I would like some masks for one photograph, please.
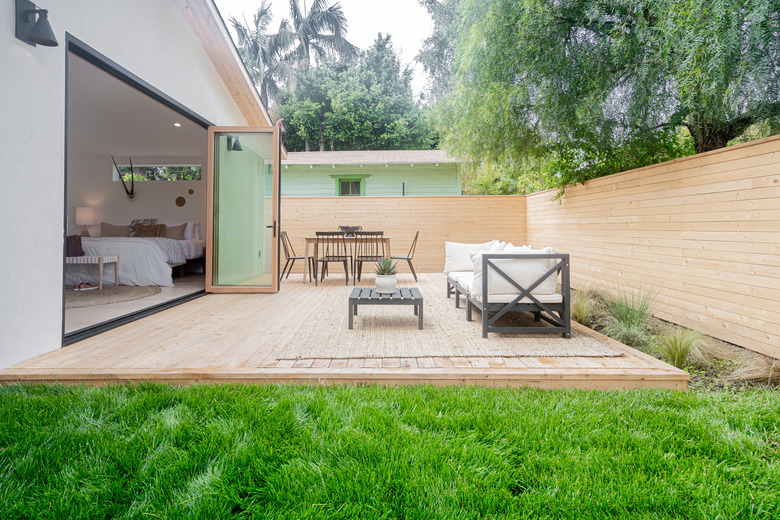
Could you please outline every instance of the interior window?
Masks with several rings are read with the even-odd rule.
[[[184,165],[151,166],[147,165],[141,166],[137,165],[133,165],[133,173],[135,181],[195,181],[201,179],[201,166]],[[131,170],[129,165],[123,165],[118,167],[123,179],[127,181],[131,180]],[[112,165],[112,176],[114,181],[119,181],[119,177]]]
[[[340,196],[361,196],[361,180],[340,180],[339,183],[340,188],[339,193]]]

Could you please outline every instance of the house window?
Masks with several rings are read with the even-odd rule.
[[[363,187],[363,179],[338,179],[337,182],[338,196],[360,196],[364,194]]]
[[[134,181],[196,181],[201,179],[201,166],[186,165],[144,166],[133,165]],[[131,180],[131,171],[129,166],[118,166],[123,179],[127,181]],[[115,168],[112,167],[112,176],[114,181],[120,181],[119,176]]]

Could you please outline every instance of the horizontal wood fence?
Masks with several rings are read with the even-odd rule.
[[[298,255],[304,255],[304,236],[313,236],[316,231],[337,230],[339,225],[361,225],[364,230],[381,230],[390,235],[393,254],[407,255],[416,230],[421,231],[413,264],[417,272],[442,272],[444,265],[444,241],[475,243],[484,242],[497,238],[522,245],[526,241],[525,196],[431,196],[425,197],[324,197],[310,198],[284,197],[281,201],[281,229],[287,232]],[[302,272],[303,262],[297,261],[293,272]],[[409,272],[406,262],[399,262],[400,272]]]
[[[558,251],[571,254],[572,286],[578,288],[626,288],[652,292],[655,296],[655,313],[658,317],[771,356],[780,357],[780,169],[780,136],[596,179],[579,186],[568,188],[560,201],[552,200],[556,192],[543,192],[527,196],[527,234],[529,242],[536,247],[551,245]]]

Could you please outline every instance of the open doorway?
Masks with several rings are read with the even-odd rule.
[[[82,238],[83,257],[66,257],[64,283],[65,299],[64,340],[67,344],[202,294],[205,286],[206,206],[206,150],[208,122],[160,94],[136,88],[144,82],[100,56],[89,54],[81,47],[69,46],[67,57],[67,155],[65,216],[68,235],[90,235]]]

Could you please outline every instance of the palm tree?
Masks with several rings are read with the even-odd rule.
[[[302,11],[299,0],[289,0],[292,26],[298,44],[295,51],[302,65],[307,68],[311,63],[311,56],[313,52],[318,60],[330,54],[336,54],[346,58],[351,58],[358,53],[359,49],[344,38],[347,28],[347,20],[339,3],[329,6],[327,4],[328,0],[314,0],[310,9],[306,13],[306,0],[304,0]]]
[[[254,17],[254,28],[250,26],[244,19],[244,25],[234,17],[230,17],[230,21],[238,37],[238,51],[252,80],[258,88],[262,102],[268,109],[270,101],[275,99],[280,87],[280,83],[290,83],[293,77],[291,63],[291,51],[295,42],[295,36],[291,30],[288,22],[283,20],[276,34],[268,34],[268,28],[272,20],[271,6],[264,0]]]

